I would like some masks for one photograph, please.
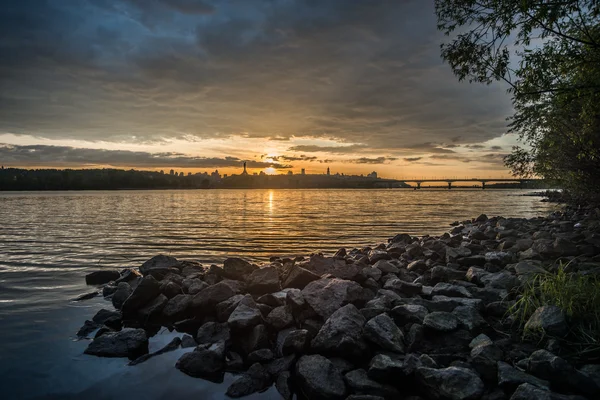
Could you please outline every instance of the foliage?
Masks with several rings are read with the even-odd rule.
[[[505,160],[515,175],[526,177],[536,175],[559,181],[563,187],[579,195],[591,195],[600,192],[600,3],[596,0],[535,1],[531,0],[435,0],[439,29],[452,38],[449,43],[442,45],[442,54],[460,80],[489,84],[495,81],[505,81],[509,86],[515,111],[508,132],[517,134],[525,145],[517,149]]]
[[[522,294],[515,304],[509,311],[522,328],[529,318],[537,308],[546,305],[553,305],[562,309],[565,314],[570,328],[570,332],[565,342],[575,348],[577,352],[600,352],[600,279],[594,275],[583,275],[575,273],[567,273],[568,266],[560,264],[557,273],[538,274],[524,286]],[[525,336],[531,333],[524,332]]]

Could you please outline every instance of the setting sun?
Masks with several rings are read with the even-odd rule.
[[[265,169],[264,172],[269,175],[274,175],[278,172],[277,171],[274,167],[269,167]]]

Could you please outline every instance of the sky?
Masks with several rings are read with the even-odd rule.
[[[214,171],[237,174],[246,160],[250,171],[301,172],[324,173],[329,166],[333,173],[364,174],[374,171],[387,178],[444,177],[509,177],[502,160],[517,140],[506,132],[507,118],[512,112],[509,95],[501,84],[483,85],[459,82],[441,58],[439,45],[447,38],[437,31],[433,1],[417,0],[4,0],[0,9],[0,164],[17,167],[174,169],[185,172]]]

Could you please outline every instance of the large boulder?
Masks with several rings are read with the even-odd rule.
[[[369,320],[364,327],[364,335],[366,339],[385,350],[400,353],[404,353],[404,336],[401,330],[396,325],[392,319],[386,314],[379,314],[379,315]]]
[[[124,316],[133,314],[157,297],[160,293],[160,284],[153,276],[145,276],[131,294],[125,301],[122,306],[122,311]]]
[[[320,275],[332,273],[333,270],[339,267],[345,267],[345,260],[325,257],[320,254],[313,254],[308,262],[301,264],[301,267],[313,272],[318,275]]]
[[[230,279],[243,281],[247,279],[258,267],[240,258],[229,258],[224,261],[222,275]]]
[[[290,326],[293,325],[294,321],[293,315],[291,310],[289,306],[280,306],[273,309],[268,315],[265,321],[276,330],[281,330]]]
[[[153,272],[167,273],[173,270],[171,268],[179,268],[180,262],[175,258],[170,256],[162,255],[162,254],[151,258],[151,259],[143,263],[139,270],[145,277]]]
[[[527,383],[522,383],[516,390],[510,399],[511,400],[579,400],[585,400],[585,398],[578,396],[566,395],[555,393],[545,389],[540,388],[534,385]]]
[[[302,290],[302,294],[307,303],[311,306],[314,311],[324,319],[328,318],[337,310],[344,305],[350,303],[354,302],[362,298],[363,294],[363,289],[357,282],[338,279],[326,279],[324,278],[310,283]]]
[[[280,279],[278,270],[274,267],[264,267],[266,268],[255,269],[247,278],[247,288],[249,292],[260,295],[262,294],[276,292],[280,290]]]
[[[86,284],[89,285],[100,285],[105,284],[109,282],[118,280],[120,277],[120,272],[113,270],[100,270],[102,271],[97,271],[90,273],[85,276]]]
[[[484,390],[484,384],[477,374],[473,370],[456,367],[451,367],[439,369],[421,367],[416,369],[416,376],[421,388],[424,390],[427,395],[434,399],[467,400],[480,398]]]
[[[126,328],[118,332],[108,332],[94,339],[85,350],[85,354],[107,357],[126,357],[133,359],[148,353],[148,339],[144,330],[140,329]]]
[[[330,360],[320,355],[305,355],[300,358],[296,365],[296,374],[300,389],[308,398],[313,399],[333,400],[344,399],[347,392],[346,386],[341,372],[338,370]]]
[[[545,333],[551,336],[556,336],[561,337],[567,334],[568,328],[563,312],[559,307],[550,305],[548,306],[543,306],[536,309],[525,325],[525,330],[532,333]]]
[[[365,323],[365,319],[358,309],[353,305],[349,304],[334,312],[327,320],[312,342],[312,346],[315,351],[332,354],[345,358],[358,359],[364,358],[368,349],[362,337],[363,327]]]

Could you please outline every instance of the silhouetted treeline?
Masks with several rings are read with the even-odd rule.
[[[190,175],[184,176],[167,174],[158,172],[114,169],[93,169],[71,170],[44,169],[30,170],[11,168],[0,169],[0,190],[103,190],[126,189],[162,189],[209,188],[210,180],[204,175]]]

